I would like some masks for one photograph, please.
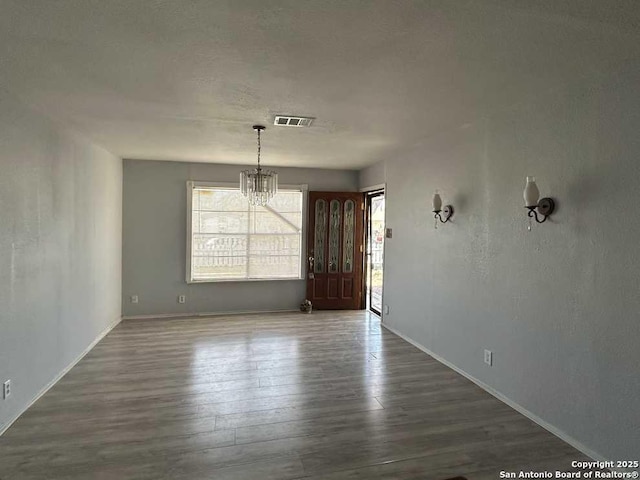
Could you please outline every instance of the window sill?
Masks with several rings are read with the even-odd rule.
[[[258,278],[244,279],[246,278],[238,279],[217,279],[189,280],[185,283],[190,284],[215,283],[228,283],[251,282],[260,282],[283,281],[298,281],[306,279],[303,277],[284,277],[282,278]]]

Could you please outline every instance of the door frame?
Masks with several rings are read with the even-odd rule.
[[[365,220],[364,237],[363,276],[363,291],[362,295],[363,301],[363,308],[367,309],[375,314],[382,319],[382,309],[379,311],[372,306],[370,295],[371,289],[367,287],[371,286],[371,273],[369,266],[371,255],[368,248],[370,239],[372,235],[371,213],[372,199],[381,196],[386,197],[386,185],[382,184],[370,188],[363,191],[365,195]],[[383,248],[383,273],[384,271],[384,250],[387,242]],[[385,209],[385,231],[386,229],[386,207]],[[384,289],[384,279],[383,281],[383,291]]]

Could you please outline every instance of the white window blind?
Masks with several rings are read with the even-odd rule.
[[[193,181],[190,185],[191,195],[189,218],[191,218],[189,258],[188,281],[192,282],[270,279],[301,279],[301,271],[303,196],[301,189],[281,189],[266,207],[252,207],[236,188],[199,185]]]

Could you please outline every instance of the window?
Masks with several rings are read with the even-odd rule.
[[[188,182],[188,209],[187,282],[229,281],[280,279],[302,279],[302,247],[303,187],[280,188],[278,193],[266,207],[252,207],[241,194],[238,187],[194,182]]]

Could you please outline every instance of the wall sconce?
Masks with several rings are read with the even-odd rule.
[[[555,208],[555,203],[552,198],[546,197],[539,200],[540,194],[537,186],[535,182],[535,177],[527,176],[526,179],[526,184],[523,195],[525,203],[525,207],[529,210],[528,214],[529,220],[528,230],[531,231],[532,224],[532,220],[534,217],[537,223],[544,223],[548,217],[552,214]],[[538,214],[542,215],[542,219],[539,218]]]
[[[433,196],[432,203],[435,221],[434,228],[437,229],[438,220],[442,223],[447,223],[453,214],[453,207],[450,205],[446,205],[442,210],[442,200],[437,190]]]

